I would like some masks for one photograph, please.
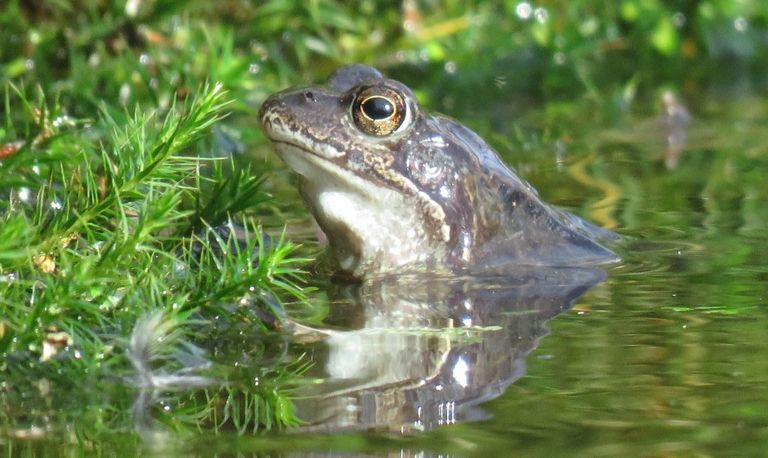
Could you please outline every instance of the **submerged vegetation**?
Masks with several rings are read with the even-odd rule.
[[[226,429],[244,433],[296,424],[289,392],[309,363],[281,358],[287,338],[280,330],[286,302],[297,315],[322,317],[324,302],[307,300],[312,282],[306,273],[317,250],[292,243],[283,235],[286,218],[295,218],[300,205],[255,125],[255,110],[266,95],[292,84],[321,80],[341,63],[366,62],[411,83],[424,103],[443,111],[468,113],[470,126],[488,134],[494,143],[525,151],[542,142],[570,138],[566,127],[577,115],[565,97],[598,109],[578,111],[615,124],[637,103],[653,105],[656,99],[637,95],[671,89],[684,96],[738,78],[741,90],[765,91],[768,60],[768,4],[762,0],[678,2],[648,0],[521,2],[404,1],[395,6],[383,1],[265,1],[180,2],[151,0],[46,2],[7,0],[0,12],[0,82],[3,94],[0,112],[0,438],[52,438],[78,444],[112,433],[156,431],[159,424],[175,432]],[[707,204],[726,207],[733,196],[723,182],[742,178],[745,192],[766,198],[763,177],[752,168],[728,162],[731,175],[713,172],[705,191],[714,196]],[[549,125],[541,131],[531,130],[525,107],[547,100]],[[757,252],[738,247],[714,254],[716,266],[731,267]],[[626,138],[605,137],[594,149],[605,153]],[[623,219],[630,232],[637,221],[631,196]],[[616,177],[629,192],[640,186],[636,178]],[[481,111],[500,115],[483,123],[470,115]],[[562,204],[581,205],[562,195],[553,195]],[[765,221],[765,210],[755,207],[752,213]],[[726,64],[734,71],[727,74],[713,71]],[[679,183],[668,182],[658,192],[675,188]],[[751,155],[765,164],[765,151]]]

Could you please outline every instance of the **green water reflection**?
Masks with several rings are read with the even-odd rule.
[[[608,279],[581,298],[573,309],[549,322],[550,333],[527,360],[527,374],[484,408],[493,415],[488,420],[451,426],[403,440],[377,436],[304,439],[307,449],[336,448],[343,443],[353,451],[398,451],[401,447],[413,454],[423,450],[452,455],[500,455],[512,451],[545,455],[577,454],[581,456],[727,454],[761,454],[768,434],[768,363],[765,359],[768,297],[768,222],[766,174],[768,163],[764,99],[754,97],[730,99],[713,96],[690,103],[703,111],[693,110],[686,146],[673,170],[664,165],[665,131],[658,125],[659,101],[648,101],[648,109],[599,126],[586,106],[567,114],[572,122],[557,127],[558,137],[525,139],[502,148],[506,157],[534,183],[547,200],[564,205],[602,222],[615,221],[625,238],[620,247],[624,262],[610,269]],[[487,121],[473,120],[486,137],[496,138]],[[539,122],[561,123],[563,119],[542,114]],[[567,140],[564,156],[556,142]]]

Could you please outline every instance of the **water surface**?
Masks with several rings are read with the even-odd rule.
[[[482,381],[496,395],[484,397],[479,410],[450,423],[403,440],[390,435],[360,435],[344,438],[353,450],[438,454],[452,456],[521,453],[592,456],[641,455],[760,455],[768,436],[768,361],[763,357],[768,349],[768,244],[765,176],[768,169],[768,139],[761,126],[766,121],[764,100],[755,96],[735,97],[711,94],[689,101],[690,119],[680,125],[669,124],[662,101],[649,99],[645,108],[599,124],[584,106],[567,115],[572,124],[556,127],[550,137],[534,135],[543,118],[539,118],[520,143],[497,141],[507,160],[538,188],[546,200],[563,205],[624,235],[617,249],[624,260],[606,270],[608,278],[560,299],[560,311],[545,316],[552,319],[545,324],[535,312],[509,319],[492,318],[486,323],[504,327],[507,341],[499,341],[489,352],[518,360],[518,367],[497,375],[498,382]],[[321,450],[339,443],[322,435],[301,448]],[[498,308],[519,311],[517,299],[500,298]],[[491,141],[506,128],[488,127]],[[393,350],[403,353],[402,343],[393,341]],[[489,124],[475,119],[479,131]],[[386,339],[374,346],[388,346]]]
[[[354,287],[328,286],[327,278],[316,279],[325,294],[334,301],[324,322],[305,322],[301,335],[273,344],[272,358],[302,358],[313,363],[295,392],[297,413],[307,422],[298,430],[266,435],[238,435],[233,431],[175,436],[159,423],[153,436],[138,435],[129,427],[97,444],[70,445],[73,452],[89,449],[135,454],[153,450],[159,454],[269,453],[319,456],[337,453],[384,453],[408,456],[498,456],[514,454],[598,456],[646,455],[762,455],[768,436],[768,210],[768,139],[764,99],[751,94],[738,97],[717,92],[679,101],[690,109],[690,120],[682,126],[684,137],[664,120],[664,105],[652,92],[643,103],[610,117],[588,100],[559,110],[547,105],[505,113],[504,97],[482,109],[494,118],[470,116],[480,108],[458,107],[451,114],[476,128],[549,201],[623,234],[615,248],[623,260],[604,269],[522,273],[508,278],[401,280]],[[3,439],[9,452],[31,453],[56,449],[58,440]],[[118,384],[75,395],[72,402],[92,402],[96,399],[137,395],[128,387]],[[121,418],[130,426],[128,408]],[[312,231],[294,231],[308,239]]]

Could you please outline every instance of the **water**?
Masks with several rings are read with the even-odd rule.
[[[348,380],[315,387],[324,403],[303,402],[305,417],[321,430],[354,430],[374,428],[376,432],[278,438],[256,447],[262,450],[328,453],[332,451],[391,453],[409,456],[502,456],[510,454],[600,456],[761,455],[768,436],[768,344],[768,247],[765,173],[768,168],[764,102],[754,97],[730,98],[714,95],[694,100],[690,120],[678,124],[666,118],[662,101],[649,100],[641,112],[609,119],[590,113],[589,107],[574,107],[569,124],[543,116],[544,122],[563,123],[548,138],[527,132],[505,150],[505,159],[531,180],[547,201],[562,205],[625,235],[616,248],[624,260],[606,269],[606,276],[559,276],[556,289],[540,285],[521,289],[509,280],[495,283],[479,294],[466,287],[446,287],[426,301],[410,286],[395,288],[386,303],[405,314],[409,327],[424,327],[424,321],[413,322],[413,314],[444,328],[446,316],[453,314],[453,326],[470,316],[473,325],[497,327],[460,338],[402,329],[403,317],[381,306],[381,285],[350,309],[340,309],[327,320],[339,330],[324,351],[317,351],[314,377],[329,377],[324,361]],[[492,142],[510,129],[475,120],[477,129]],[[431,302],[430,313],[412,309]],[[368,325],[375,329],[367,333],[356,331]],[[462,387],[469,379],[477,384]]]
[[[559,112],[535,109],[516,123],[523,131],[512,142],[513,128],[471,116],[473,127],[505,153],[505,159],[538,188],[545,200],[563,206],[624,235],[616,247],[623,261],[602,270],[527,272],[512,279],[437,279],[386,283],[327,291],[336,302],[323,326],[311,323],[280,357],[295,358],[302,354],[315,362],[297,392],[296,408],[307,422],[299,432],[238,436],[233,432],[174,435],[159,427],[155,435],[139,437],[131,431],[129,419],[123,433],[82,444],[69,438],[63,452],[198,454],[270,453],[303,456],[380,453],[407,456],[485,456],[532,455],[621,456],[762,455],[768,436],[768,286],[768,186],[765,181],[768,159],[765,102],[758,97],[730,98],[714,95],[690,101],[692,119],[677,130],[664,123],[662,103],[649,99],[647,108],[613,117],[597,113],[587,104]],[[58,438],[30,436],[0,439],[8,454],[62,451]],[[119,399],[136,395],[129,388],[109,388],[74,399],[86,402],[110,397],[104,391],[117,390]],[[504,106],[488,106],[488,113],[503,113]]]
[[[297,406],[299,415],[307,424],[300,429],[312,431],[366,430],[371,429],[410,433],[486,418],[487,414],[479,407],[485,401],[496,398],[512,383],[524,375],[528,355],[547,332],[546,321],[564,312],[587,290],[605,278],[603,270],[592,268],[557,269],[537,268],[521,269],[505,276],[476,278],[394,277],[369,282],[350,291],[351,301],[345,305],[338,304],[326,322],[335,328],[321,344],[308,347],[305,351],[316,351],[317,375],[326,382],[308,390],[301,390]]]
[[[431,424],[410,422],[429,431],[405,437],[379,426],[378,433],[303,437],[303,441],[279,441],[266,447],[273,450],[383,452],[413,456],[501,456],[510,454],[601,456],[762,455],[768,434],[768,364],[763,356],[768,349],[768,247],[765,173],[768,168],[768,142],[762,128],[766,115],[763,101],[753,96],[731,98],[716,94],[692,100],[690,120],[677,124],[665,117],[663,101],[649,100],[639,113],[604,118],[578,106],[563,121],[544,116],[531,123],[561,124],[547,138],[526,132],[505,150],[505,159],[535,184],[546,200],[569,208],[625,235],[617,249],[624,260],[606,270],[608,276],[580,296],[560,297],[561,311],[538,316],[530,310],[507,320],[490,319],[504,330],[486,333],[486,359],[466,348],[447,352],[433,341],[431,358],[422,359],[422,371],[434,370],[434,358],[444,355],[443,383],[454,374],[458,355],[466,355],[472,375],[489,373],[489,353],[515,362],[496,374],[496,382],[479,377],[485,392],[473,398],[486,400],[463,411],[456,424],[435,425],[453,422],[444,409]],[[393,337],[375,345],[396,351],[406,366],[422,346]],[[490,141],[511,133],[509,128],[481,120],[474,125]],[[427,406],[426,397],[413,394],[396,404],[400,407],[416,400]],[[326,427],[348,429],[325,411]],[[371,408],[370,386],[368,399],[354,398],[355,404]],[[518,304],[507,297],[499,301],[519,312]],[[371,415],[354,418],[370,426]],[[494,332],[505,335],[492,346]],[[368,352],[370,364],[377,354]]]

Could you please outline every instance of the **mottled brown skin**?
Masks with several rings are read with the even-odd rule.
[[[517,266],[562,266],[585,265],[616,261],[616,255],[600,244],[597,240],[614,237],[612,233],[587,223],[579,218],[542,202],[533,188],[517,176],[480,137],[454,120],[424,112],[411,91],[400,82],[384,78],[377,70],[362,64],[340,68],[324,86],[288,90],[271,96],[263,105],[259,114],[263,128],[282,158],[300,174],[302,196],[329,239],[330,250],[341,270],[360,278],[395,271],[432,271],[462,273],[498,272],[513,269]],[[375,132],[359,122],[359,95],[377,92],[388,94],[397,93],[406,106],[396,108],[403,121],[395,131],[388,133],[389,124]]]

